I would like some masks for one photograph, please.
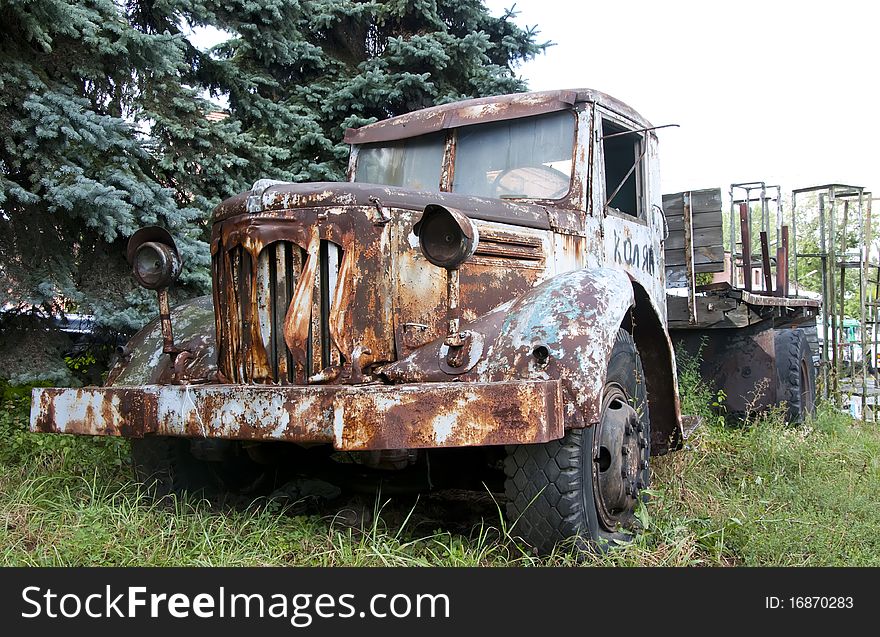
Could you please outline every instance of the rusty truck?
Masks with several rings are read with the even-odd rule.
[[[579,547],[625,539],[637,528],[636,514],[650,481],[650,458],[680,448],[683,436],[674,352],[668,327],[664,244],[675,232],[663,213],[655,126],[618,99],[585,88],[488,97],[436,106],[346,131],[345,141],[352,146],[346,183],[286,183],[263,179],[213,210],[210,245],[214,294],[170,308],[168,289],[182,266],[171,235],[160,228],[144,228],[131,238],[127,253],[137,282],[159,295],[159,317],[132,338],[102,387],[34,389],[30,425],[34,431],[129,437],[136,476],[160,494],[180,493],[257,495],[293,475],[321,476],[357,488],[381,477],[386,488],[438,488],[497,483],[515,533],[542,552],[571,537]]]

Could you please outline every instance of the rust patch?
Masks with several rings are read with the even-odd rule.
[[[41,432],[137,437],[155,435],[244,440],[272,440],[302,443],[332,443],[338,450],[358,450],[538,443],[563,436],[561,389],[558,381],[515,381],[495,383],[441,383],[392,387],[372,385],[360,387],[350,386],[276,387],[239,385],[147,386],[138,388],[34,389],[30,429]]]
[[[476,446],[510,444],[510,440],[526,440],[534,442],[545,442],[563,436],[563,427],[560,386],[557,382],[506,382],[491,384],[491,391],[486,391],[487,385],[451,383],[416,386],[402,386],[393,390],[363,392],[354,399],[342,401],[342,416],[346,425],[336,437],[336,448],[352,450]],[[430,400],[426,400],[424,388],[430,388]]]
[[[486,344],[484,357],[472,369],[457,377],[466,382],[497,382],[521,378],[561,379],[565,395],[567,427],[584,427],[598,421],[599,403],[609,356],[621,322],[633,302],[633,288],[627,276],[618,270],[599,269],[571,271],[549,279],[512,301],[500,305],[493,311],[462,327],[483,337]],[[381,368],[381,375],[391,382],[435,382],[449,377],[440,366],[442,338],[420,348],[401,360]],[[547,358],[535,356],[537,348],[547,352]]]
[[[471,124],[511,119],[570,109],[576,104],[583,103],[599,104],[626,117],[646,129],[652,125],[626,104],[604,93],[589,89],[572,89],[514,94],[479,98],[432,107],[367,125],[357,129],[348,129],[345,134],[344,142],[352,144],[368,143],[407,138]]]

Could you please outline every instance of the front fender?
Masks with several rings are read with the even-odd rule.
[[[187,378],[206,380],[213,377],[217,369],[216,329],[214,319],[213,301],[211,296],[203,296],[182,303],[170,310],[175,344],[190,353],[185,365],[184,373]],[[170,357],[163,353],[163,341],[158,316],[133,336],[124,349],[124,353],[109,372],[106,386],[132,386],[166,384],[173,382]]]
[[[436,382],[453,380],[486,382],[522,379],[558,379],[562,381],[565,403],[567,427],[584,427],[598,422],[602,389],[604,385],[608,361],[619,328],[634,299],[632,284],[625,273],[615,269],[598,268],[572,271],[550,278],[513,301],[508,302],[461,328],[476,335],[474,339],[479,351],[474,351],[458,373],[446,364],[446,349],[442,339],[427,344],[400,361],[384,367],[381,373],[390,382]]]

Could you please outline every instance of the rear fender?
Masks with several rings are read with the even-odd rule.
[[[567,428],[586,427],[598,422],[601,396],[609,358],[621,323],[634,302],[633,286],[625,273],[608,267],[571,271],[550,278],[515,300],[504,304],[461,328],[472,334],[472,349],[458,370],[451,369],[446,363],[447,350],[442,339],[429,343],[402,360],[382,368],[381,374],[390,382],[436,382],[454,380],[487,382],[523,379],[543,380],[558,379],[562,381]]]

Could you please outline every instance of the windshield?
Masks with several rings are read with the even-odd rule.
[[[568,193],[572,174],[575,121],[573,113],[564,111],[538,116],[462,127],[455,130],[456,144],[452,191],[475,196],[506,199],[524,198],[559,199]],[[439,190],[444,149],[444,132],[403,140],[362,146],[358,154],[355,181],[382,184],[424,190]]]
[[[360,182],[381,184],[421,190],[438,190],[440,182],[441,166],[444,152],[445,134],[438,133],[379,145],[366,145],[360,148],[358,156],[355,181]]]
[[[452,191],[466,194],[497,198],[559,198],[568,193],[572,170],[575,118],[570,112],[559,112],[546,115],[461,128],[458,132],[454,177]]]

